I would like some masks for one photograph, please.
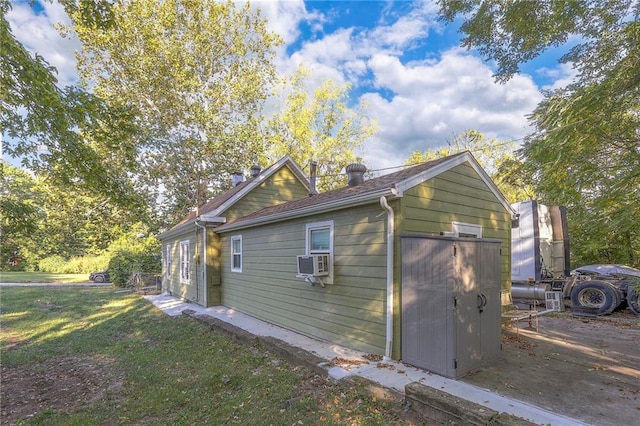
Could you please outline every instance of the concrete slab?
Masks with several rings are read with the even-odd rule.
[[[337,379],[352,376],[360,376],[398,393],[404,394],[406,385],[416,382],[495,411],[519,417],[538,424],[549,424],[553,426],[577,426],[586,424],[575,419],[556,414],[524,402],[502,396],[469,384],[444,377],[394,361],[374,362],[365,359],[367,354],[327,342],[308,337],[258,319],[223,306],[205,308],[193,303],[186,302],[167,294],[143,296],[169,316],[177,316],[188,309],[200,314],[208,315],[233,325],[257,336],[272,337],[309,352],[324,360],[323,367]],[[335,358],[355,361],[345,367],[338,367],[344,371],[333,370],[337,367],[327,363]]]

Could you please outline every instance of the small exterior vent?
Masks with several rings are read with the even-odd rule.
[[[308,277],[312,276],[316,277],[323,276],[328,276],[330,272],[329,254],[316,254],[312,255],[297,255],[297,275],[303,277]]]

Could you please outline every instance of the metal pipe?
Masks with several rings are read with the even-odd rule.
[[[200,224],[200,217],[198,216],[194,222],[195,227],[202,229],[202,254],[201,253],[202,259],[202,274],[204,294],[204,305],[207,306],[207,300],[206,269],[206,227]],[[199,302],[199,291],[198,278],[196,278],[196,296],[196,297]],[[199,275],[197,269],[197,265],[201,262],[196,262],[196,277]],[[198,242],[197,231],[196,232],[196,247]]]
[[[387,213],[387,292],[386,315],[386,343],[384,360],[390,360],[392,355],[393,333],[393,279],[394,234],[394,211],[388,204],[385,196],[381,196],[380,201],[380,205]]]

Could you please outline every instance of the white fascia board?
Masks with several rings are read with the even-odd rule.
[[[202,224],[207,225],[218,224],[222,224],[226,223],[226,217],[212,215],[208,213],[206,214],[201,215],[198,217],[196,217],[195,221]]]
[[[158,234],[157,238],[162,241],[173,238],[178,235],[182,234],[190,230],[190,228],[195,228],[193,219],[189,221],[184,223],[174,228],[168,230],[162,233]]]
[[[466,152],[461,155],[439,164],[417,175],[407,179],[397,184],[400,196],[406,190],[435,177],[457,166],[468,162],[470,165],[478,174],[491,191],[510,214],[513,217],[516,213],[509,203],[483,168],[479,164],[473,155],[468,152]]]
[[[329,211],[356,206],[379,201],[381,196],[390,196],[394,198],[398,198],[396,189],[387,187],[383,189],[355,196],[315,205],[303,208],[288,211],[275,215],[266,216],[248,220],[242,222],[237,224],[232,223],[226,225],[222,225],[215,230],[218,232],[224,232],[256,226],[269,223],[273,223],[300,217],[323,213]]]
[[[207,226],[218,225],[226,223],[226,217],[214,216],[207,214],[195,218],[188,221],[176,227],[159,234],[157,236],[158,239],[163,240],[174,238],[174,237],[196,229],[196,223],[202,226]]]
[[[208,213],[212,215],[219,215],[230,207],[252,190],[259,185],[266,179],[271,176],[283,166],[287,163],[292,171],[309,192],[310,188],[307,179],[299,165],[288,155],[283,157],[277,162],[267,169],[232,197],[215,210]]]

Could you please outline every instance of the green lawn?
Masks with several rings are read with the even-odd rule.
[[[0,274],[0,283],[83,283],[89,281],[89,274],[59,274],[39,272],[5,272],[3,270]]]
[[[378,400],[364,391],[365,386],[357,381],[335,384],[302,367],[291,365],[260,346],[249,346],[212,330],[208,326],[187,317],[169,317],[136,294],[117,292],[110,288],[82,287],[2,287],[1,291],[0,338],[3,383],[0,389],[2,404],[0,424],[85,425],[116,424],[175,424],[308,425],[312,424],[355,425],[410,424],[408,415],[400,411],[397,403]]]

